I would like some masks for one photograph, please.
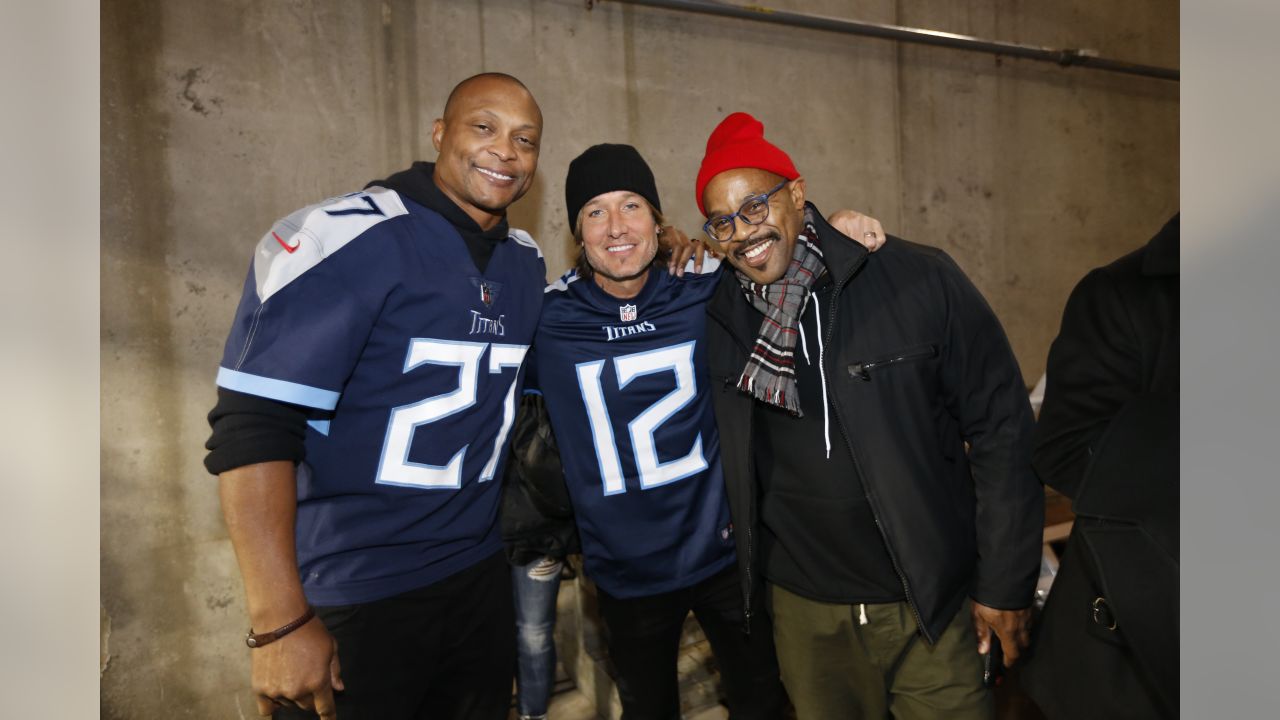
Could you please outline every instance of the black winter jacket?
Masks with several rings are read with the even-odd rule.
[[[845,442],[860,474],[873,513],[924,638],[934,644],[967,596],[999,609],[1021,609],[1031,604],[1040,562],[1043,522],[1043,489],[1029,466],[1033,417],[1019,369],[1000,324],[982,296],[945,252],[892,237],[873,255],[829,226],[814,208],[820,241],[835,287],[829,307],[819,309],[831,325],[824,340],[824,367],[832,412],[832,442]],[[708,337],[712,387],[747,613],[761,573],[756,564],[757,491],[751,445],[754,400],[735,388],[763,316],[747,303],[733,271],[726,271],[709,305]]]
[[[1049,718],[1161,718],[1178,716],[1179,670],[1179,261],[1180,223],[1176,215],[1146,246],[1086,275],[1072,292],[1048,358],[1046,394],[1035,436],[1034,465],[1043,481],[1074,500],[1075,524],[1021,675],[1024,687]]]
[[[503,481],[503,496],[501,508],[501,529],[508,560],[512,565],[525,565],[546,555],[561,560],[567,555],[581,553],[580,542],[558,447],[541,394],[530,394],[523,397],[511,431],[511,443]]]

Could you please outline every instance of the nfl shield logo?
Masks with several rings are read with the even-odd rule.
[[[473,286],[478,289],[480,301],[487,307],[491,307],[496,301],[498,296],[502,290],[502,283],[496,282],[480,277],[474,277],[469,278]]]
[[[620,315],[620,320],[623,322],[631,322],[636,320],[637,316],[637,306],[633,304],[631,305],[624,305],[619,307]]]

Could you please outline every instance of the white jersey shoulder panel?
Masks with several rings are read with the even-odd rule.
[[[270,296],[377,224],[408,213],[397,192],[384,188],[372,187],[366,190],[328,199],[301,209],[278,221],[258,243],[254,260],[254,273],[259,302],[265,302]]]
[[[543,258],[543,254],[539,246],[529,233],[523,230],[514,228],[509,228],[509,237],[520,245],[533,248],[537,253],[537,258]]]
[[[576,269],[570,269],[554,282],[548,285],[544,290],[544,294],[548,294],[554,292],[562,292],[567,291],[570,284],[580,279]]]
[[[692,257],[687,262],[685,268],[685,273],[707,275],[712,274],[719,270],[721,263],[719,259],[708,254],[704,256],[703,265],[701,273],[696,273],[694,266],[694,261]]]

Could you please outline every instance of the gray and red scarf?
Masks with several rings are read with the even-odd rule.
[[[734,271],[749,302],[766,315],[737,386],[763,402],[783,408],[797,416],[801,416],[794,367],[794,350],[797,344],[800,318],[813,285],[826,271],[822,252],[817,242],[818,236],[811,209],[805,208],[804,228],[797,238],[790,264],[782,278],[768,285],[757,285],[739,271]]]

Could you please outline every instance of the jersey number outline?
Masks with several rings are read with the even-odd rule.
[[[334,203],[335,206],[352,203],[358,200],[364,202],[367,207],[350,207],[335,210],[323,209],[326,214],[332,216],[363,215],[375,215],[385,217],[385,214],[369,195],[361,193],[353,193]]]
[[[628,425],[640,487],[645,490],[672,483],[703,471],[709,467],[703,452],[703,438],[700,430],[687,455],[664,463],[659,461],[654,436],[656,429],[694,400],[698,394],[693,359],[696,340],[659,349],[615,357],[613,361],[619,389],[623,390],[631,381],[640,376],[669,371],[675,375],[676,388],[637,415]],[[578,380],[588,419],[605,495],[626,493],[625,476],[600,378],[607,359],[575,364]]]
[[[491,455],[481,471],[479,482],[492,481],[516,412],[515,398],[519,368],[529,348],[525,345],[438,340],[429,338],[413,338],[410,342],[403,372],[407,373],[424,364],[458,367],[457,388],[452,391],[393,408],[389,419],[375,482],[380,484],[427,489],[461,489],[462,471],[469,445],[465,443],[443,467],[408,460],[416,431],[419,427],[442,420],[473,406],[477,399],[482,357],[488,349],[488,375],[502,374],[507,367],[516,369],[504,399],[503,423],[495,439]]]

